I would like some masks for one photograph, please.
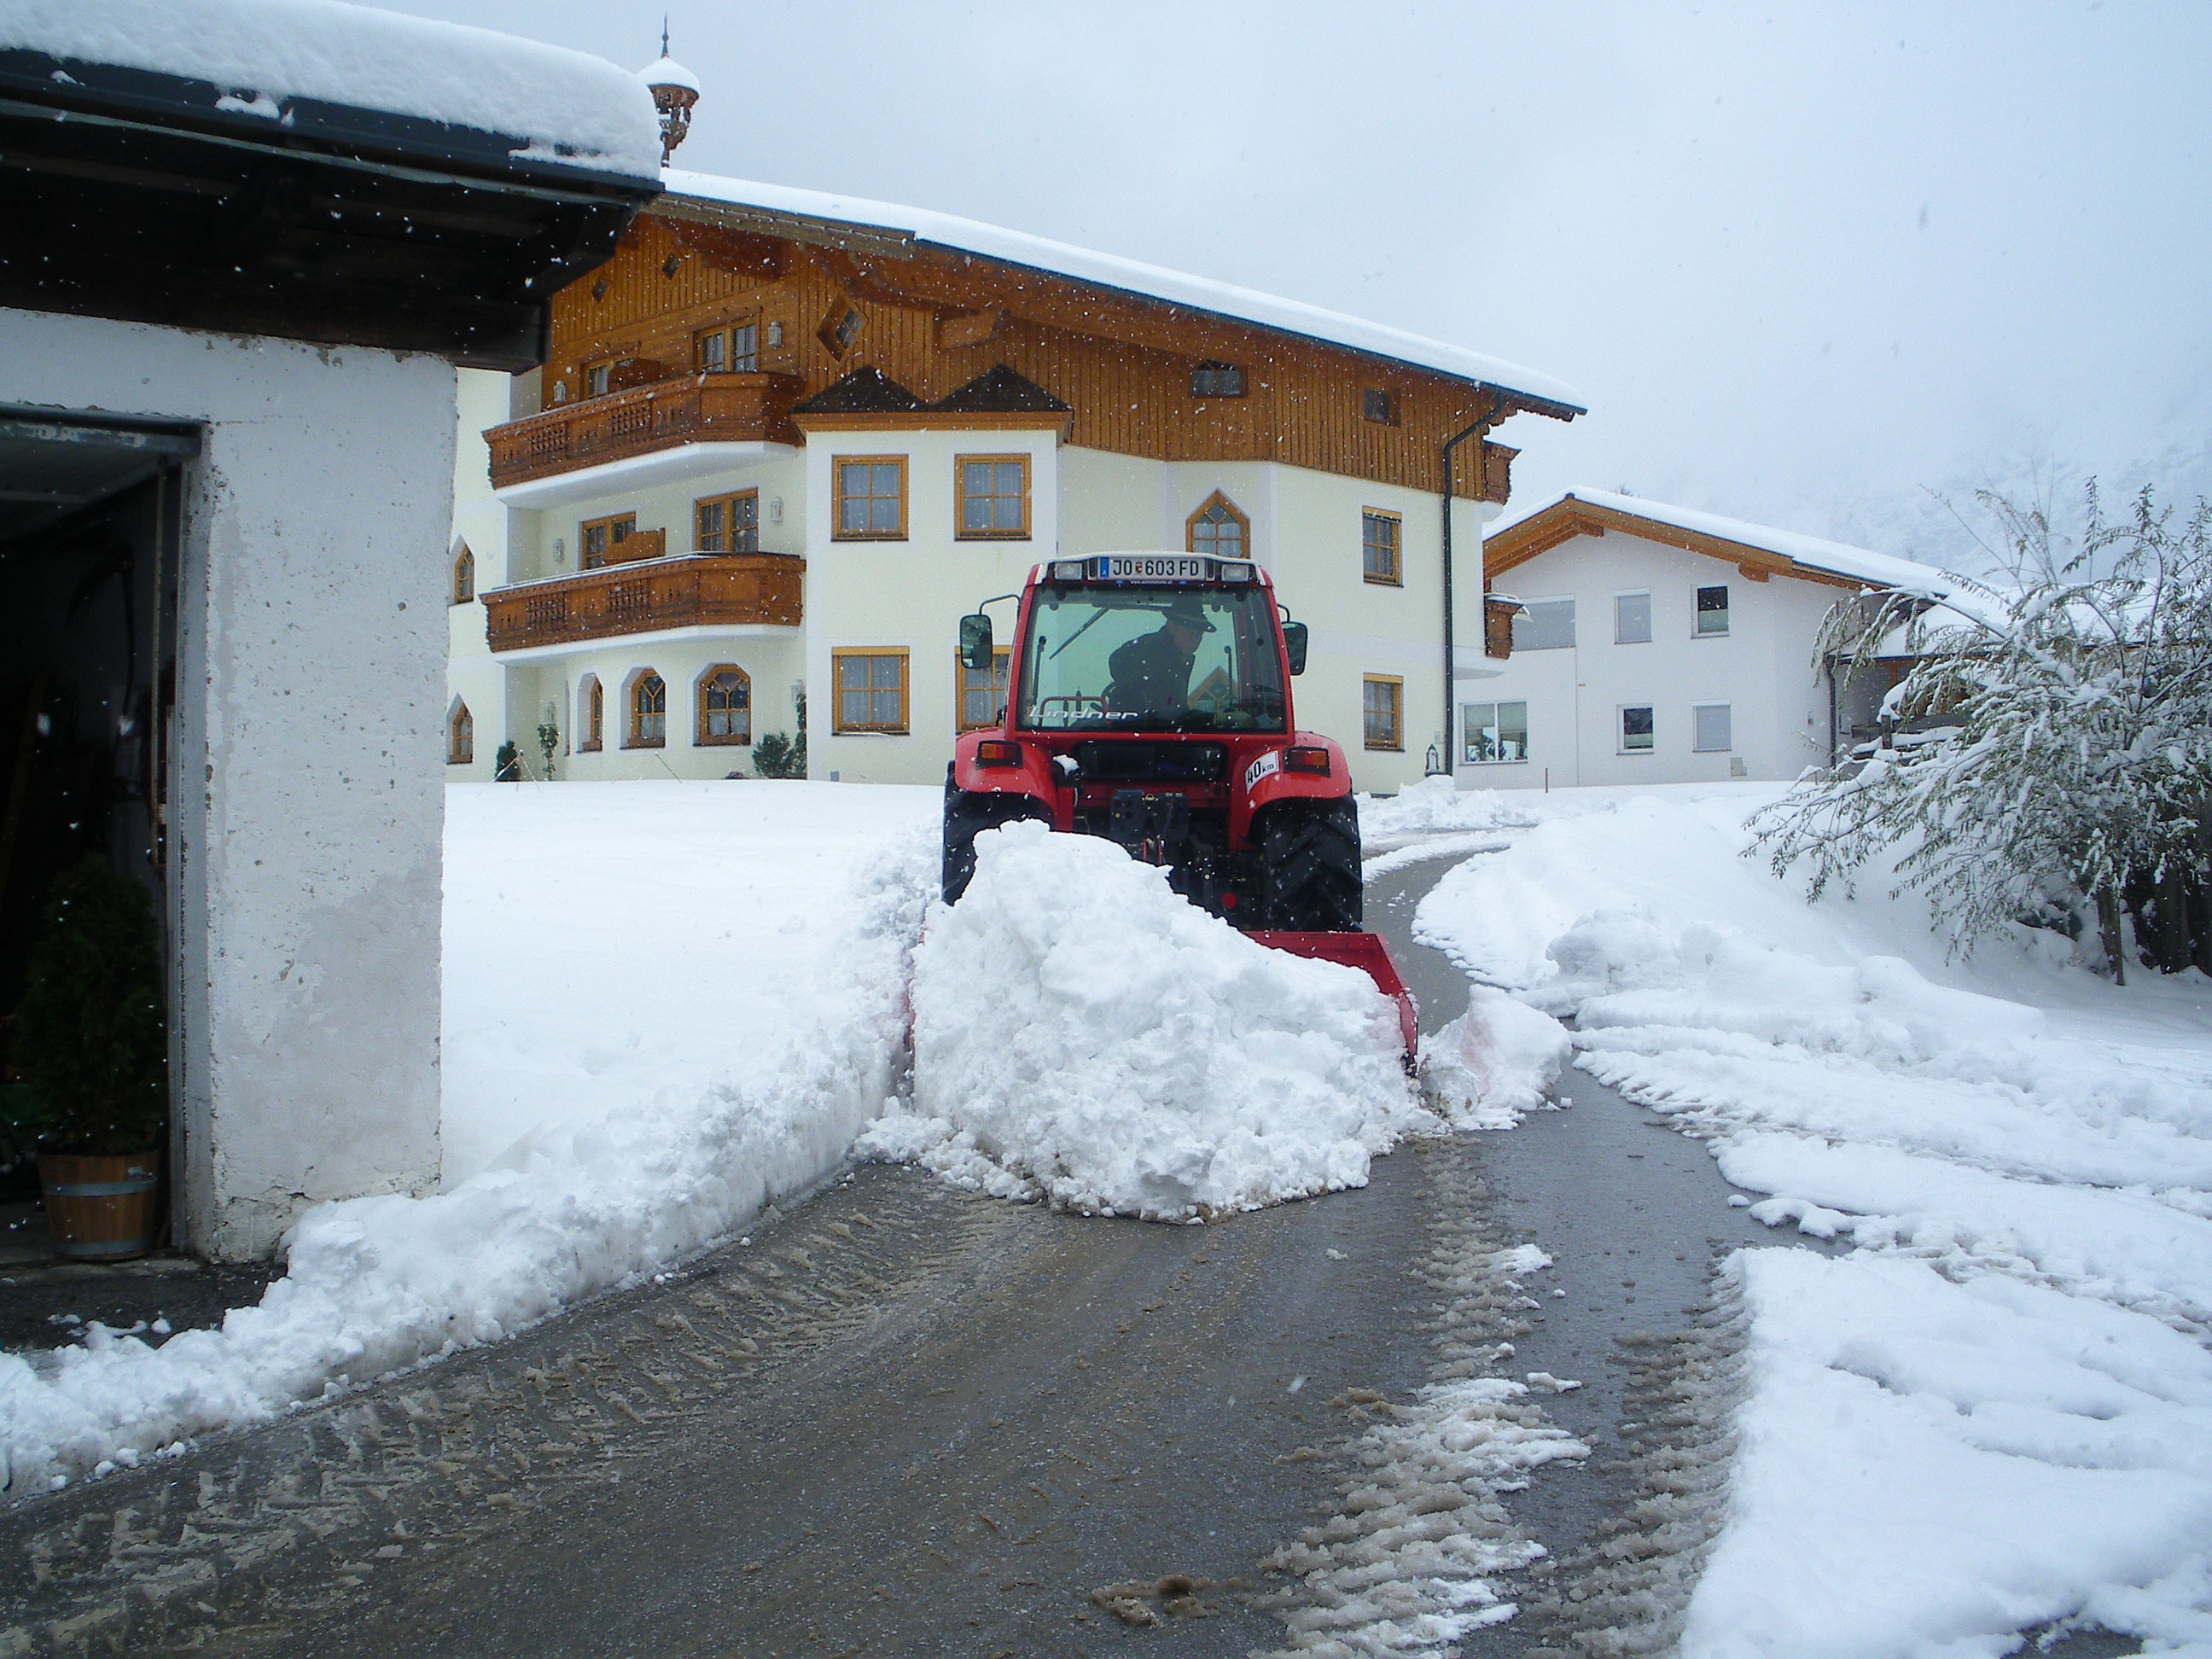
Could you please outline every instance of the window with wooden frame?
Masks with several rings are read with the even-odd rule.
[[[1376,388],[1366,388],[1362,392],[1362,415],[1365,421],[1393,426],[1397,423],[1397,405],[1395,395],[1390,391]]]
[[[1191,396],[1200,398],[1243,397],[1245,393],[1243,372],[1240,367],[1218,361],[1208,361],[1197,363],[1192,370]]]
[[[817,326],[817,337],[833,358],[842,359],[860,337],[865,325],[861,313],[848,302],[832,307]]]
[[[449,765],[470,764],[473,760],[473,720],[465,702],[456,698],[449,714],[447,731],[447,761]]]
[[[584,735],[575,745],[576,752],[600,752],[603,747],[604,714],[604,688],[596,676],[586,674],[579,685],[576,725]]]
[[[1362,559],[1364,580],[1372,584],[1401,586],[1403,581],[1401,555],[1402,520],[1399,514],[1365,508],[1362,514]]]
[[[956,456],[958,539],[1026,539],[1030,535],[1030,458],[1024,455]]]
[[[970,669],[963,659],[956,655],[956,679],[957,730],[961,732],[994,728],[1000,725],[1010,690],[1010,651],[1000,649],[994,652],[993,667],[988,675]]]
[[[580,523],[578,541],[581,568],[599,568],[606,563],[610,550],[625,540],[636,528],[636,520],[635,513]]]
[[[905,733],[908,731],[908,652],[903,649],[833,651],[832,657],[833,729],[839,733]]]
[[[1250,556],[1249,520],[1224,495],[1216,491],[1186,522],[1187,549],[1190,551],[1229,559],[1243,559]]]
[[[1403,747],[1402,722],[1403,684],[1401,677],[1370,676],[1363,677],[1363,733],[1364,748],[1372,750],[1401,750]]]
[[[471,550],[464,544],[454,562],[453,575],[452,604],[458,605],[471,603],[475,596],[475,564]]]
[[[757,489],[717,497],[700,499],[695,502],[695,549],[704,553],[752,554],[759,552],[759,501]]]
[[[666,687],[664,679],[649,668],[639,673],[631,684],[629,703],[627,748],[659,748],[666,745]]]
[[[833,462],[835,501],[833,539],[904,539],[907,533],[907,466],[903,456],[836,457]]]
[[[702,675],[696,687],[696,744],[701,746],[741,745],[750,744],[750,683],[749,674],[732,663],[713,665]]]
[[[585,365],[581,378],[585,396],[588,398],[605,395],[610,392],[613,360],[609,359]]]
[[[694,337],[695,367],[702,373],[756,373],[758,369],[759,327],[757,320],[750,319],[697,332]]]

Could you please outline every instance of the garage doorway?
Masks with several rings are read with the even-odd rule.
[[[168,736],[175,690],[177,569],[186,494],[194,486],[200,445],[196,428],[123,422],[96,416],[0,407],[0,1085],[9,1079],[9,1043],[27,964],[56,876],[91,852],[149,889],[173,987],[173,921],[164,817],[170,784]],[[35,1170],[22,1147],[0,1143],[0,1200],[26,1205],[36,1195]],[[174,1047],[174,988],[168,1010]]]

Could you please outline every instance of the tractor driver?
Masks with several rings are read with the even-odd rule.
[[[1132,639],[1115,649],[1108,659],[1111,682],[1108,693],[1109,708],[1123,713],[1180,714],[1187,707],[1193,665],[1204,635],[1216,630],[1195,597],[1183,596],[1174,599],[1165,609],[1161,627],[1152,633]]]

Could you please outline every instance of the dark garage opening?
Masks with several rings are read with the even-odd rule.
[[[201,445],[192,428],[137,425],[58,412],[0,408],[0,1090],[15,1086],[9,1046],[27,959],[56,876],[90,851],[103,854],[113,870],[146,884],[169,945],[162,820],[169,762],[165,738],[174,695],[176,578],[183,505]],[[38,1189],[34,1158],[3,1127],[13,1113],[0,1112],[0,1193],[8,1229],[0,1243],[15,1243],[33,1218]]]

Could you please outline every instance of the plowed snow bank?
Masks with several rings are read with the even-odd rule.
[[[915,964],[915,1081],[912,1113],[885,1117],[860,1142],[860,1152],[928,1166],[963,1184],[1091,1212],[1178,1221],[1365,1184],[1370,1158],[1433,1117],[1418,1109],[1400,1070],[1395,1007],[1358,971],[1265,949],[1172,893],[1162,871],[1134,862],[1112,843],[1022,823],[979,836],[977,874],[957,908],[933,910]]]

